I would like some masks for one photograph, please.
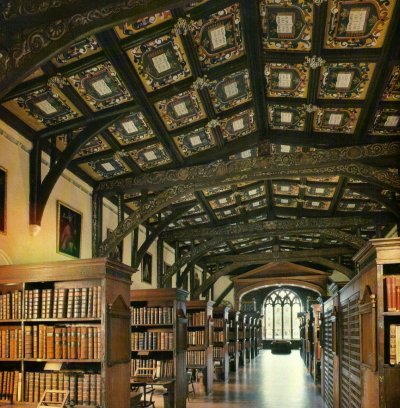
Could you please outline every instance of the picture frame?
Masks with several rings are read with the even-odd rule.
[[[68,205],[60,201],[57,201],[57,253],[59,253],[74,258],[80,258],[81,252],[82,217],[82,213],[74,209]]]
[[[143,257],[142,264],[142,282],[145,282],[151,284],[152,282],[152,256],[150,253],[146,252]]]
[[[123,258],[123,241],[121,241],[117,246],[117,247],[112,250],[109,255],[109,258],[112,260],[123,263],[122,262]],[[107,233],[106,231],[107,239],[112,232],[112,230],[111,228],[107,228]]]
[[[0,233],[6,234],[7,220],[7,172],[4,168],[0,167]]]

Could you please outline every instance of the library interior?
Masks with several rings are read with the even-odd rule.
[[[149,407],[158,408],[400,408],[400,0],[1,0],[0,5],[0,407],[119,408]]]

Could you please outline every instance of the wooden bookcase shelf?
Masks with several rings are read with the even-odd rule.
[[[188,318],[188,324],[187,328],[189,337],[193,331],[204,331],[204,343],[195,345],[205,348],[200,350],[189,350],[187,356],[187,369],[201,369],[203,376],[205,393],[208,394],[212,393],[214,372],[213,353],[213,306],[214,302],[203,300],[189,300],[186,305]]]
[[[216,375],[220,372],[222,380],[227,380],[229,376],[229,359],[228,348],[230,343],[229,340],[229,332],[228,334],[229,326],[228,318],[229,312],[229,307],[215,307],[213,310],[214,332],[213,336],[214,356],[214,360]]]
[[[248,363],[252,358],[252,319],[248,314],[247,312],[243,314],[243,326],[244,348],[244,363]]]
[[[0,293],[3,307],[0,313],[0,335],[7,342],[0,353],[18,354],[18,358],[0,356],[3,365],[0,369],[3,381],[8,376],[9,391],[8,397],[13,406],[36,406],[45,388],[66,389],[70,391],[70,397],[75,405],[88,405],[109,408],[129,408],[129,344],[130,322],[129,291],[133,269],[119,263],[100,258],[96,259],[65,261],[26,265],[0,266]],[[58,363],[51,371],[43,371],[47,363]],[[100,358],[90,358],[95,352]],[[7,372],[16,373],[12,379]],[[110,334],[118,332],[117,337]]]
[[[245,317],[244,313],[239,311],[237,319],[238,319],[238,355],[239,367],[243,367],[245,363],[246,359],[245,346],[245,321],[246,317]]]
[[[261,332],[260,323],[261,325],[260,316],[260,312],[254,311],[250,311],[246,313],[248,321],[250,344],[249,342],[250,352],[250,358],[253,359],[258,355],[261,342]]]
[[[238,336],[239,324],[238,322],[240,313],[233,310],[229,310],[228,317],[228,337],[229,343],[228,347],[229,361],[229,370],[233,372],[237,371],[239,366],[239,340]]]
[[[168,384],[168,391],[171,408],[186,408],[186,352],[188,348],[187,339],[187,323],[186,304],[187,292],[181,289],[167,288],[156,289],[130,290],[132,343],[131,354],[131,377],[134,377],[137,368],[157,368],[155,384],[159,381],[161,385]],[[149,340],[152,335],[154,343],[164,341],[169,336],[170,348],[156,347],[149,349],[142,347],[134,348],[133,336],[140,336],[143,342],[145,338]],[[173,380],[171,385],[169,380]]]

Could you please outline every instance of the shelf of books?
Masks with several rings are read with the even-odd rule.
[[[37,405],[45,389],[69,390],[68,404],[113,408],[124,408],[129,406],[129,355],[126,351],[129,346],[129,291],[133,269],[104,258],[84,260],[78,260],[26,265],[0,266],[0,399],[2,403],[10,402],[13,406],[33,404]],[[110,336],[111,331],[117,329],[119,336]]]
[[[173,407],[180,408],[186,407],[186,393],[182,391],[187,389],[186,382],[187,321],[186,308],[186,302],[187,292],[181,289],[167,288],[139,290],[131,290],[130,294],[131,306],[131,365],[130,374],[133,379],[146,368],[151,369],[152,375],[155,371],[154,383],[164,383],[173,380],[173,386],[169,389],[169,393],[173,392],[173,396],[168,395]]]
[[[229,371],[233,372],[238,370],[239,364],[239,341],[238,336],[239,324],[238,322],[240,313],[234,310],[230,309],[228,315],[228,337],[229,345],[228,343],[229,366]]]
[[[188,325],[187,324],[188,338],[187,365],[188,370],[196,370],[201,371],[203,378],[205,394],[212,393],[214,368],[213,357],[213,306],[214,302],[205,300],[189,300],[186,305],[187,309]]]
[[[239,367],[240,367],[244,366],[245,360],[245,316],[243,312],[237,312],[238,314],[238,359]]]
[[[215,371],[218,374],[220,374],[222,380],[227,380],[229,375],[229,358],[228,349],[230,344],[229,340],[228,329],[229,331],[228,320],[229,308],[221,306],[213,308],[213,352]]]
[[[312,368],[311,372],[315,383],[320,382],[321,372],[321,355],[320,332],[320,322],[321,308],[321,304],[317,303],[318,304],[312,304],[311,306],[313,318],[312,317],[313,337],[313,350],[312,357],[313,355],[312,362]]]
[[[249,333],[249,337],[250,357],[251,359],[255,358],[258,354],[258,345],[260,342],[259,336],[261,335],[261,330],[259,330],[260,313],[256,311],[251,311],[253,312],[246,312],[247,317],[248,321]]]
[[[243,317],[244,329],[244,363],[248,363],[252,358],[252,317],[249,316],[246,311]]]

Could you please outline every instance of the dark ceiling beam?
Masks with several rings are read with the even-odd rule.
[[[138,268],[146,252],[155,240],[159,236],[161,232],[165,230],[171,222],[173,222],[178,219],[186,212],[194,206],[190,204],[189,205],[183,206],[177,210],[173,211],[170,215],[160,222],[150,233],[146,238],[140,248],[139,248],[135,257],[135,261],[131,266],[135,268]]]
[[[225,163],[217,162],[174,170],[154,172],[133,177],[126,177],[115,180],[102,181],[98,184],[97,191],[103,194],[108,194],[121,190],[125,192],[145,188],[156,190],[170,186],[186,185],[193,190],[198,190],[208,186],[223,185],[254,180],[280,178],[284,175],[288,177],[296,177],[314,174],[323,175],[349,175],[369,181],[375,184],[375,179],[380,180],[379,184],[384,185],[391,189],[400,189],[400,178],[385,170],[358,163],[355,161],[362,160],[396,157],[400,151],[400,143],[387,143],[321,150],[305,153],[288,153],[256,158],[236,160]]]
[[[243,266],[247,266],[259,264],[263,265],[272,262],[276,263],[287,262],[300,262],[306,259],[309,262],[328,267],[339,271],[344,274],[350,279],[355,275],[354,271],[340,264],[331,261],[318,255],[314,257],[308,254],[304,258],[301,253],[304,252],[313,252],[311,251],[294,251],[290,252],[283,252],[267,254],[259,254],[264,256],[264,260],[260,259],[255,261],[250,260],[242,262],[234,262],[231,264],[224,267],[207,278],[207,279],[196,291],[192,296],[198,296],[203,293],[221,277],[229,275],[234,271],[243,267]]]
[[[346,186],[349,180],[345,177],[341,176],[337,185],[335,189],[335,192],[330,204],[329,211],[330,214],[333,215],[336,213],[337,209],[345,191]]]
[[[353,249],[342,247],[336,247],[334,248],[330,248],[316,249],[297,251],[276,252],[247,254],[229,255],[224,254],[220,255],[205,256],[202,260],[208,264],[214,264],[218,263],[221,264],[229,262],[240,263],[263,263],[279,261],[279,260],[292,258],[301,259],[307,261],[312,258],[319,257],[336,257],[342,255],[353,255],[355,251]]]
[[[266,221],[255,223],[228,225],[217,227],[195,227],[169,231],[161,234],[161,238],[165,239],[174,240],[208,239],[211,237],[223,237],[228,238],[234,236],[243,237],[247,234],[252,234],[268,232],[277,235],[285,235],[287,231],[292,231],[297,229],[302,230],[313,230],[322,232],[323,229],[332,228],[354,228],[374,224],[374,217],[363,218],[361,217],[340,217],[333,218],[328,217],[324,218],[314,218],[294,220],[282,220]]]

